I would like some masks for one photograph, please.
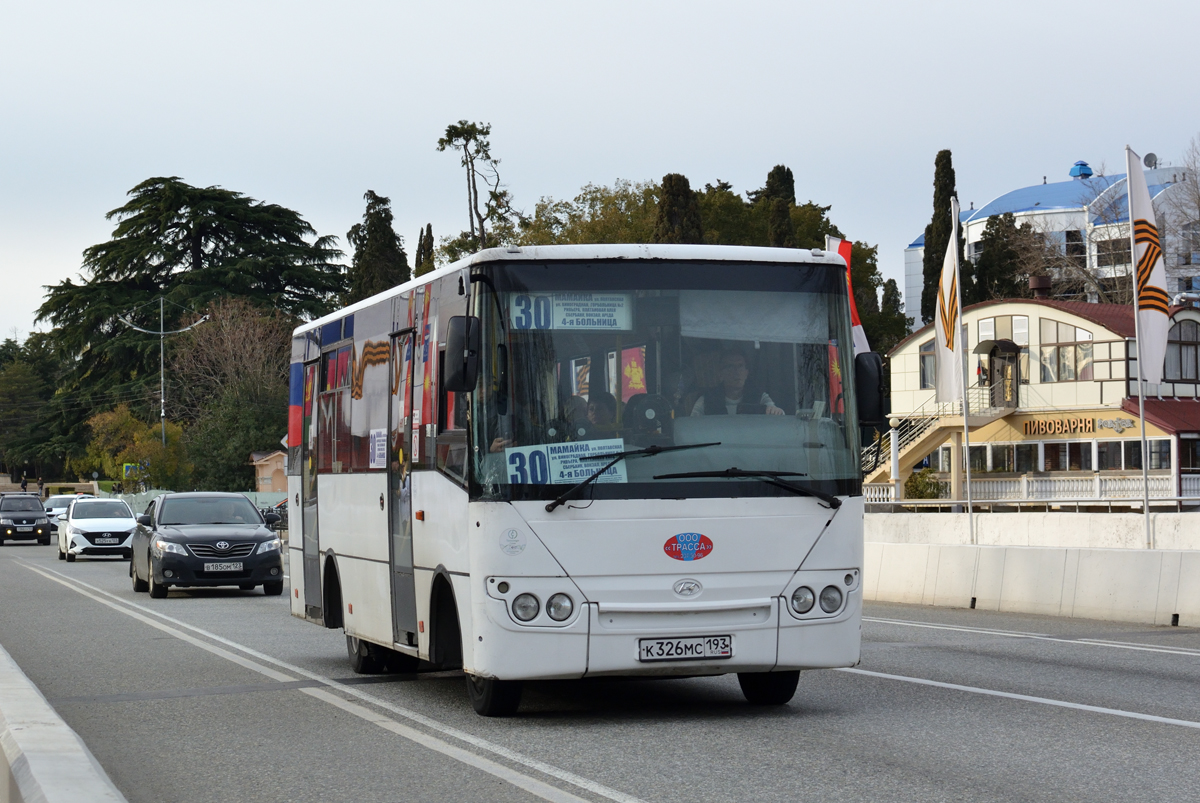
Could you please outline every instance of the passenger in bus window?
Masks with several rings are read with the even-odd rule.
[[[721,353],[718,375],[721,384],[704,392],[694,404],[691,412],[692,416],[759,413],[774,415],[784,415],[784,411],[776,405],[768,394],[748,384],[749,370],[745,356],[740,350],[732,349]]]
[[[603,391],[592,391],[589,396],[588,407],[588,419],[592,425],[603,427],[610,427],[614,424],[616,417],[616,400],[613,394]]]

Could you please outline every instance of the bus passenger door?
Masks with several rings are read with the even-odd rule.
[[[391,389],[389,435],[389,505],[390,554],[394,635],[395,642],[416,646],[416,597],[413,568],[411,470],[412,466],[411,439],[413,348],[414,334],[410,331],[393,336],[391,352]]]
[[[322,607],[317,506],[317,430],[320,418],[317,407],[320,374],[318,361],[306,365],[304,369],[303,430],[301,454],[301,500],[304,600],[306,619],[319,619],[323,614]]]

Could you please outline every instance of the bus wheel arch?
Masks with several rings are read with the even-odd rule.
[[[336,629],[344,626],[343,603],[340,582],[340,575],[337,568],[336,555],[332,551],[326,552],[322,575],[322,606],[324,626],[329,629]]]
[[[435,570],[430,595],[429,620],[430,632],[430,662],[444,669],[452,669],[461,668],[463,653],[461,624],[450,574],[442,565]]]

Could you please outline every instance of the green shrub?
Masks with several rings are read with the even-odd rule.
[[[936,474],[930,467],[911,474],[904,484],[905,499],[937,499],[941,497],[941,487]]]

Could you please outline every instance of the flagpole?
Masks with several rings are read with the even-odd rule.
[[[1133,299],[1138,377],[1138,400],[1143,482],[1143,506],[1146,546],[1149,550],[1154,548],[1149,506],[1148,475],[1148,447],[1146,435],[1144,405],[1144,363],[1142,357],[1143,340],[1140,333],[1139,296],[1138,280],[1136,268],[1137,261],[1136,238],[1132,205],[1132,194],[1130,190],[1130,178],[1127,174],[1127,197],[1129,232],[1131,253],[1130,262],[1130,273]],[[1129,157],[1131,150],[1127,144],[1126,149],[1126,161],[1127,171],[1135,168]]]
[[[970,541],[973,546],[976,542],[973,521],[973,499],[971,485],[968,385],[968,371],[966,351],[966,337],[962,336],[965,325],[962,312],[961,289],[961,267],[957,243],[960,212],[957,196],[953,196],[951,205],[952,227],[950,247],[954,254],[955,283],[957,316],[956,325],[960,327],[960,331],[955,333],[956,339],[960,344],[960,350],[962,377],[962,403],[964,442],[964,465],[966,472],[966,490]]]

